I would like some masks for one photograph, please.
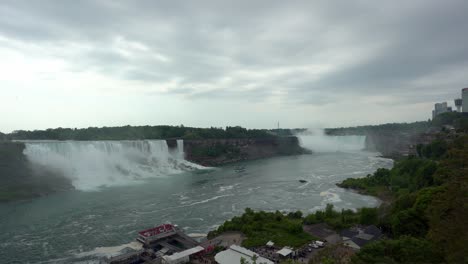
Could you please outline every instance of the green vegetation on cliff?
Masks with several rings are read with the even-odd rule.
[[[395,240],[383,240],[372,243],[362,248],[359,253],[352,257],[352,262],[357,264],[378,263],[428,263],[443,263],[443,258],[438,249],[431,243],[429,241],[408,236],[403,236],[399,239]]]
[[[419,122],[405,123],[390,123],[378,125],[371,125],[351,127],[329,128],[325,129],[325,133],[328,135],[367,135],[370,133],[410,133],[415,134],[424,132],[431,127],[431,121],[417,121]]]
[[[307,243],[313,239],[313,237],[303,231],[302,226],[303,221],[301,212],[292,213],[285,215],[278,211],[274,212],[266,212],[262,211],[258,212],[254,212],[250,208],[246,208],[245,212],[242,216],[233,218],[227,221],[223,224],[215,231],[210,232],[208,236],[213,237],[223,232],[230,231],[239,231],[243,233],[247,236],[247,239],[243,241],[243,246],[248,247],[263,246],[269,241],[273,241],[278,246],[289,246],[298,247]]]
[[[382,134],[395,134],[415,135],[424,133],[433,128],[441,128],[448,125],[454,127],[457,131],[464,132],[468,132],[468,114],[456,112],[448,112],[437,115],[433,120],[412,122],[410,123],[391,123],[376,125],[371,125],[351,127],[328,128],[324,130],[327,135],[359,135]]]
[[[456,130],[461,131],[468,132],[468,114],[464,113],[456,112],[447,112],[436,116],[432,121],[432,125],[434,126],[441,127],[446,125],[453,126]]]
[[[304,224],[316,224],[325,222],[326,223],[333,228],[337,230],[343,229],[357,224],[368,225],[378,224],[378,212],[377,208],[361,208],[356,211],[351,210],[347,209],[343,209],[339,211],[334,210],[332,204],[327,204],[325,210],[318,210],[315,212],[308,215],[304,218]]]
[[[79,129],[65,128],[61,128],[42,130],[26,131],[22,130],[16,131],[8,135],[9,138],[19,140],[128,140],[151,139],[163,139],[174,138],[193,139],[246,138],[265,138],[272,137],[275,135],[267,130],[255,129],[248,129],[237,126],[232,127],[220,128],[213,127],[209,128],[202,128],[186,127],[182,125],[180,126],[133,126],[111,127],[100,127],[102,128],[92,127]]]
[[[302,148],[297,137],[272,137],[268,138],[254,138],[232,139],[215,139],[193,140],[184,140],[184,149],[187,159],[193,162],[207,166],[216,166],[238,161],[259,159],[264,158],[283,155],[296,155],[310,153],[308,150]]]
[[[468,238],[468,233],[466,226],[468,219],[468,136],[462,135],[449,142],[434,141],[431,145],[417,147],[419,151],[419,157],[411,157],[397,162],[392,170],[380,169],[373,174],[361,179],[348,179],[339,184],[340,187],[357,189],[364,193],[376,195],[383,191],[392,194],[393,200],[390,207],[379,219],[379,225],[385,229],[393,239],[369,245],[359,252],[354,260],[355,263],[373,263],[377,262],[392,263],[439,263],[443,262],[454,263],[464,263],[468,261],[465,249]]]

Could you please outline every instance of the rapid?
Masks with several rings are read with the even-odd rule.
[[[339,208],[356,208],[366,206],[377,206],[380,202],[373,197],[365,196],[339,188],[335,184],[349,177],[363,177],[381,167],[392,167],[392,160],[379,157],[377,153],[363,151],[365,137],[329,137],[322,135],[300,136],[303,146],[312,150],[313,154],[307,155],[280,157],[239,163],[217,168],[205,168],[185,160],[183,153],[183,141],[178,141],[177,147],[170,149],[165,141],[26,142],[25,154],[31,162],[56,169],[71,179],[76,190],[59,193],[29,201],[0,204],[0,255],[5,263],[50,263],[97,262],[100,257],[118,254],[127,247],[136,247],[134,240],[138,231],[165,222],[177,224],[189,234],[206,233],[232,217],[241,214],[247,206],[255,210],[302,211],[306,213],[325,207],[328,202]]]

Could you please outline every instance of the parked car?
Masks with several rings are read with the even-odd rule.
[[[315,244],[320,247],[323,247],[325,243],[321,241],[315,241]]]

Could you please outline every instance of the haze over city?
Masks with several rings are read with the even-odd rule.
[[[279,120],[281,127],[329,127],[428,120],[435,102],[446,101],[453,105],[453,98],[460,97],[460,89],[468,86],[466,75],[468,71],[468,36],[466,26],[467,1],[344,1],[338,4],[304,1],[194,1],[190,2],[118,1],[1,1],[0,6],[0,85],[2,121],[0,131],[5,132],[21,129],[43,129],[51,127],[73,127],[164,124],[207,127],[214,126],[239,125],[251,128],[273,128]]]

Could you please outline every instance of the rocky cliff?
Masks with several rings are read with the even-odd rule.
[[[327,129],[325,131],[327,135],[361,135],[366,136],[366,149],[372,151],[378,151],[384,156],[392,158],[397,158],[411,154],[414,154],[414,145],[424,142],[424,134],[431,129],[431,122],[422,121],[421,122],[405,123],[395,123],[378,125]]]
[[[32,167],[23,153],[25,147],[24,143],[4,141],[6,142],[0,142],[0,202],[21,199],[27,199],[44,195],[61,190],[73,188],[70,181],[57,173],[41,167]]]
[[[294,155],[308,153],[308,151],[301,147],[297,137],[292,136],[290,137],[275,137],[265,138],[243,139],[215,139],[193,140],[184,140],[184,150],[187,160],[206,166],[217,166],[229,163],[247,160],[251,160],[276,156],[287,155]],[[172,144],[168,142],[170,146]]]
[[[384,156],[394,158],[407,155],[410,153],[410,147],[416,143],[415,136],[416,135],[412,135],[403,133],[368,133],[366,136],[366,149],[370,151],[375,151],[379,152]]]

